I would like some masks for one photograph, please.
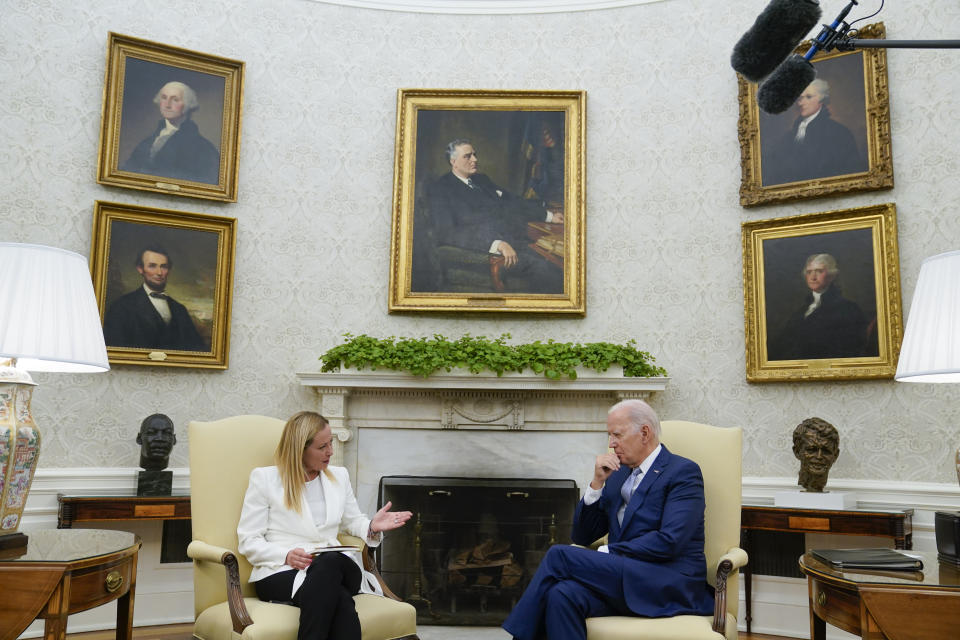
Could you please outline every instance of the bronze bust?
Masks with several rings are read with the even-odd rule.
[[[163,470],[168,466],[170,453],[176,441],[174,430],[174,424],[170,418],[163,414],[153,414],[143,420],[136,438],[137,444],[141,445],[140,466],[145,470],[138,473],[138,495],[153,496],[171,495],[172,487],[172,472]]]
[[[826,421],[816,417],[812,417],[805,420],[796,427],[793,433],[793,453],[801,463],[798,482],[806,492],[823,492],[828,476],[829,470],[836,460],[839,454],[839,435],[835,427]]]

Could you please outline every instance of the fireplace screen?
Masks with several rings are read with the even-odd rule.
[[[405,527],[388,534],[389,540],[378,553],[381,572],[386,582],[397,595],[417,608],[419,625],[499,625],[507,616],[550,546],[558,543],[569,544],[574,510],[580,495],[574,480],[459,478],[437,477],[385,476],[380,480],[379,507],[391,500],[394,509],[413,511],[413,517]]]

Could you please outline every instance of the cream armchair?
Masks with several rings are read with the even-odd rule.
[[[671,452],[688,458],[698,463],[703,473],[706,503],[705,520],[705,549],[708,577],[713,577],[716,590],[716,603],[714,616],[685,615],[668,618],[647,618],[618,616],[591,618],[587,620],[588,640],[721,640],[738,639],[737,620],[739,595],[738,586],[738,570],[747,564],[747,553],[738,547],[740,535],[742,428],[723,428],[683,421],[663,421],[661,440]]]
[[[239,416],[212,422],[190,422],[188,429],[190,456],[192,524],[193,539],[187,551],[194,564],[195,623],[193,637],[198,640],[296,640],[299,623],[299,609],[293,606],[259,601],[248,579],[252,566],[237,552],[238,542],[236,529],[251,468],[273,464],[273,454],[284,425],[282,420],[261,416]],[[355,596],[362,632],[362,640],[416,640],[416,611],[410,604],[399,602],[380,580],[385,592],[394,599],[365,594]],[[363,547],[364,566],[380,578],[368,550],[357,537],[342,536],[343,542]]]

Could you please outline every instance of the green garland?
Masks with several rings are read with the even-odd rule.
[[[604,342],[582,344],[576,343],[560,343],[553,340],[515,345],[506,344],[510,334],[504,334],[495,339],[466,334],[454,342],[437,333],[431,338],[374,338],[363,334],[356,336],[346,332],[344,343],[328,350],[320,358],[323,372],[339,371],[341,366],[376,369],[381,368],[407,372],[414,375],[426,377],[440,370],[448,371],[458,367],[469,369],[473,373],[489,370],[501,375],[506,371],[522,372],[527,369],[551,379],[557,379],[563,376],[575,379],[577,366],[602,372],[614,364],[623,365],[624,377],[657,377],[666,375],[665,369],[654,364],[655,359],[650,353],[638,350],[633,339],[622,345]]]

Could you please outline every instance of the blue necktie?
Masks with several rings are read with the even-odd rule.
[[[622,524],[624,512],[636,488],[639,483],[639,479],[642,471],[638,465],[625,480],[620,490],[621,497],[623,501],[617,513],[618,521]]]
[[[642,472],[641,468],[638,466],[624,482],[620,491],[624,504],[629,503],[630,499],[638,484],[640,476]]]

